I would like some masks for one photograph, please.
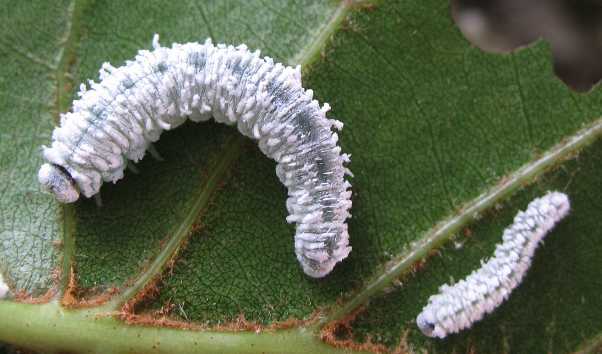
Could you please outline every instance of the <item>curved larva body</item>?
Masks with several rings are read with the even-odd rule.
[[[516,216],[512,225],[505,229],[503,236],[503,243],[496,246],[494,257],[482,265],[479,269],[474,271],[466,278],[452,286],[445,284],[440,287],[440,293],[429,298],[427,305],[417,317],[416,322],[421,331],[427,336],[443,338],[448,335],[469,327],[475,322],[480,320],[484,315],[491,312],[507,298],[511,292],[520,282],[530,266],[532,257],[539,243],[549,230],[560,220],[568,214],[570,207],[569,199],[565,194],[557,192],[550,192],[544,196],[532,201],[525,212],[519,212]]]
[[[82,85],[79,100],[74,101],[72,111],[62,116],[60,126],[54,130],[52,145],[43,149],[43,157],[48,163],[42,166],[39,173],[39,181],[62,202],[72,202],[78,199],[80,192],[89,197],[98,193],[102,183],[122,179],[127,160],[140,160],[151,142],[158,140],[161,132],[181,125],[187,118],[195,122],[206,121],[212,117],[219,122],[236,125],[241,133],[258,141],[261,152],[277,161],[276,174],[288,190],[287,208],[290,214],[286,221],[296,223],[295,250],[304,271],[312,277],[321,277],[329,273],[335,264],[349,255],[347,224],[351,202],[350,184],[344,178],[349,171],[343,165],[350,160],[337,145],[338,136],[331,128],[342,128],[342,123],[326,118],[327,104],[320,108],[311,91],[302,88],[299,68],[287,67],[267,57],[261,59],[258,52],[249,52],[245,46],[213,45],[209,39],[204,43],[173,44],[172,48],[160,47],[155,36],[152,51],[140,50],[135,59],[118,68],[105,64],[100,71],[100,83],[91,82],[89,91]]]

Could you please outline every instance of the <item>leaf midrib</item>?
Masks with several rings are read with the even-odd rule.
[[[71,87],[68,75],[72,70],[75,57],[75,51],[76,45],[79,39],[79,27],[82,14],[89,1],[85,0],[72,0],[68,7],[65,33],[61,39],[62,45],[55,60],[56,65],[55,78],[55,101],[52,106],[54,111],[52,115],[56,124],[60,123],[60,114],[68,110]],[[61,296],[67,291],[72,273],[73,258],[75,251],[75,241],[76,223],[75,210],[73,204],[63,204],[60,208],[62,223],[62,261],[59,287],[60,291],[56,293],[56,296]]]
[[[199,190],[194,193],[195,197],[193,203],[180,223],[173,228],[172,236],[167,241],[154,259],[149,265],[132,284],[123,290],[105,306],[112,310],[116,310],[120,308],[127,302],[135,298],[139,293],[152,284],[162,273],[168,264],[177,257],[193,227],[198,220],[204,213],[216,192],[222,184],[223,179],[228,178],[228,172],[241,155],[241,151],[246,142],[242,136],[234,136],[225,142],[226,149],[216,162],[210,170],[206,180],[200,186]]]
[[[443,244],[468,225],[476,220],[485,212],[508,197],[521,188],[531,183],[548,171],[558,166],[565,161],[576,156],[581,151],[595,142],[602,137],[602,118],[599,118],[573,135],[568,137],[544,153],[540,157],[529,162],[509,175],[502,177],[496,185],[465,204],[456,214],[435,224],[432,228],[416,241],[410,249],[394,257],[385,267],[380,269],[373,277],[367,280],[361,288],[356,291],[340,305],[333,308],[329,316],[320,321],[320,326],[324,326],[329,323],[340,320],[350,315],[361,305],[388,287],[401,276],[409,272],[414,264],[427,256],[429,252]]]

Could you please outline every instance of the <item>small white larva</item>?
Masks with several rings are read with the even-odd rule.
[[[445,338],[448,334],[458,332],[463,329],[468,328],[475,322],[480,320],[484,315],[491,312],[505,300],[511,292],[521,281],[529,267],[535,250],[542,239],[554,225],[568,214],[570,205],[567,195],[559,192],[549,192],[545,196],[533,200],[528,206],[526,211],[517,214],[512,225],[505,229],[502,243],[497,245],[494,256],[467,277],[454,285],[450,286],[446,284],[440,287],[440,293],[429,298],[428,303],[417,317],[416,321],[419,328],[424,334],[430,337]]]
[[[0,275],[0,299],[4,299],[9,293],[9,288],[7,284],[5,283],[3,278],[1,274]]]
[[[218,122],[235,125],[242,134],[257,140],[262,153],[277,161],[276,174],[288,190],[287,208],[290,214],[286,221],[296,223],[295,252],[306,274],[313,277],[323,277],[331,271],[336,263],[347,257],[350,251],[346,219],[350,217],[351,197],[350,185],[344,176],[351,173],[344,166],[350,159],[337,145],[338,137],[331,129],[342,129],[342,122],[326,118],[328,103],[321,108],[310,90],[305,90],[301,84],[300,67],[292,68],[275,62],[269,57],[261,58],[259,51],[251,52],[243,45],[236,47],[219,44],[215,47],[209,39],[204,43],[173,44],[171,48],[161,47],[155,34],[152,51],[140,50],[135,59],[116,69],[106,62],[100,70],[100,82],[80,86],[79,99],[74,101],[72,112],[62,115],[60,126],[53,131],[51,146],[42,148],[45,162],[39,170],[38,179],[45,189],[53,193],[58,201],[68,203],[76,201],[82,192],[87,198],[97,194],[103,182],[115,182],[122,178],[127,159],[139,161],[152,142],[158,140],[162,131],[173,129],[189,119],[195,122],[206,121],[212,117]]]

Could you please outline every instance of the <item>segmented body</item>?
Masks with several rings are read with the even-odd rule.
[[[4,282],[3,276],[0,274],[0,299],[1,299],[5,298],[8,294],[9,293],[9,289],[8,285]]]
[[[242,134],[257,140],[262,153],[277,161],[276,174],[288,190],[287,208],[290,214],[286,221],[296,223],[295,248],[297,257],[306,273],[313,277],[321,277],[329,273],[337,262],[348,256],[350,250],[346,220],[350,215],[351,199],[350,185],[344,178],[349,171],[343,165],[350,160],[337,144],[338,137],[331,128],[342,128],[341,122],[326,118],[327,104],[321,109],[312,92],[301,87],[300,68],[287,67],[267,57],[261,58],[258,52],[249,52],[245,46],[213,45],[210,40],[203,43],[173,44],[171,48],[161,47],[155,37],[152,51],[141,49],[135,59],[118,68],[105,63],[101,69],[99,83],[90,82],[89,89],[82,85],[78,100],[74,101],[72,111],[62,116],[60,127],[54,129],[52,145],[43,149],[43,156],[47,163],[39,171],[39,181],[62,202],[75,202],[80,192],[89,197],[98,193],[102,183],[121,179],[128,159],[136,161],[142,158],[150,143],[158,140],[162,131],[175,128],[189,119],[195,122],[207,121],[212,117],[218,122],[235,125]]]
[[[505,229],[503,236],[503,242],[497,246],[493,257],[464,279],[452,286],[445,284],[440,287],[440,293],[429,298],[428,303],[416,319],[417,325],[426,336],[443,338],[450,334],[469,327],[475,322],[480,320],[486,314],[491,312],[508,298],[513,289],[518,286],[531,264],[531,260],[536,249],[541,240],[556,223],[568,214],[570,207],[569,199],[565,194],[557,192],[550,192],[544,196],[533,200],[528,206],[527,210],[517,214],[512,225]]]

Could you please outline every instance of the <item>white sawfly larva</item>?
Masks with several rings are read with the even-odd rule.
[[[74,101],[72,111],[61,116],[60,126],[53,131],[51,147],[43,147],[44,162],[38,173],[39,182],[62,203],[76,202],[80,193],[87,197],[97,195],[102,183],[121,179],[128,160],[139,161],[163,130],[173,129],[189,119],[194,122],[208,121],[212,116],[218,123],[235,124],[242,134],[257,140],[261,151],[277,162],[276,172],[279,179],[288,189],[287,207],[289,214],[286,221],[296,224],[295,251],[305,273],[313,277],[323,277],[331,271],[336,263],[347,257],[350,251],[346,219],[350,217],[351,197],[350,184],[344,177],[351,172],[343,165],[349,161],[349,155],[343,153],[337,144],[338,136],[332,129],[342,129],[342,122],[326,118],[329,105],[320,106],[313,98],[313,91],[302,88],[300,66],[294,68],[277,63],[268,57],[261,58],[259,51],[251,52],[245,46],[213,45],[209,39],[204,43],[173,44],[171,48],[160,46],[155,34],[152,50],[140,50],[134,59],[117,68],[105,63],[100,70],[99,83],[90,81],[88,86],[80,85],[79,99]]]
[[[491,312],[507,299],[514,288],[518,286],[529,267],[536,248],[545,235],[553,228],[556,223],[568,214],[570,207],[568,196],[559,192],[548,192],[545,196],[533,200],[528,206],[526,211],[517,213],[512,224],[504,230],[502,243],[497,245],[493,257],[472,273],[466,278],[451,286],[445,284],[439,288],[440,293],[432,296],[428,299],[428,303],[417,317],[416,321],[419,328],[424,334],[430,337],[444,338],[451,333],[456,333],[471,326],[486,314]]]
[[[0,273],[0,299],[4,299],[9,293],[9,288],[8,286],[4,281],[3,277]]]

